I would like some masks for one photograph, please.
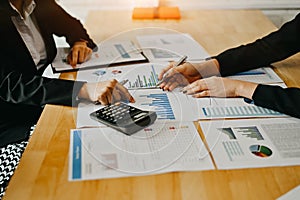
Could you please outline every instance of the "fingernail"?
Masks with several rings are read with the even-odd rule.
[[[184,94],[188,92],[185,90],[182,91]]]
[[[136,100],[132,97],[131,96],[129,101],[132,103],[136,102],[134,101]]]

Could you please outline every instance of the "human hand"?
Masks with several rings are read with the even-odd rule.
[[[183,93],[187,94],[188,95],[194,95],[192,96],[196,98],[205,97],[240,97],[240,96],[252,99],[252,96],[258,84],[250,82],[243,81],[220,77],[213,76],[208,78],[198,80],[183,88]]]
[[[206,77],[214,75],[218,75],[219,71],[219,65],[217,60],[216,59],[212,59],[207,61],[198,63],[190,63],[188,62],[173,68],[174,62],[170,63],[168,67],[164,68],[161,72],[158,77],[159,80],[161,80],[166,72],[170,69],[170,70],[166,76],[164,77],[164,81],[160,84],[160,88],[171,91],[177,87],[180,86],[185,86],[193,82],[202,78],[202,77]]]
[[[92,49],[91,49],[87,46],[87,42],[83,41],[77,41],[79,42],[75,42],[68,55],[67,58],[68,63],[74,68],[74,66],[75,68],[77,63],[82,63],[90,59],[92,53]]]
[[[117,81],[118,80],[112,79],[114,80],[100,82],[96,83],[85,83],[82,87],[78,95],[79,98],[87,99],[92,101],[95,102],[99,102],[104,105],[105,105],[121,101],[128,101],[132,103],[136,102],[135,101],[126,88]]]

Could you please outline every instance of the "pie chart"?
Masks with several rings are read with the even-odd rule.
[[[262,158],[270,157],[272,154],[272,150],[270,148],[263,145],[251,145],[250,148],[251,153],[259,157],[264,157]]]

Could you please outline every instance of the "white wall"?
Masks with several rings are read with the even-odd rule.
[[[160,3],[164,5],[176,5],[183,9],[199,8],[210,9],[214,9],[218,8],[227,9],[238,8],[236,9],[245,8],[253,8],[266,9],[272,8],[281,9],[300,8],[300,0],[160,0]],[[114,8],[115,9],[128,9],[132,8],[136,4],[140,4],[143,2],[151,2],[150,0],[57,0],[63,4],[76,5],[82,5],[101,8],[104,9]],[[152,0],[152,2],[157,2],[159,0]]]
[[[178,6],[182,9],[260,9],[273,21],[275,25],[280,26],[285,22],[293,18],[296,14],[300,12],[300,0],[63,0],[57,0],[62,6],[72,14],[84,21],[88,10],[111,9],[117,10],[132,9],[136,5],[140,5],[144,2],[148,3],[155,2],[152,4],[157,4],[158,1],[160,1],[160,4],[170,6]]]

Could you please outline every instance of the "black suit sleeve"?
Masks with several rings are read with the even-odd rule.
[[[253,98],[255,105],[268,108],[274,110],[287,114],[294,117],[300,118],[300,89],[298,88],[285,88],[285,89],[278,86],[260,85],[259,85],[255,91],[252,98]]]
[[[220,72],[222,76],[226,76],[234,74],[238,72],[244,71],[256,68],[268,66],[272,63],[282,60],[300,51],[300,13],[293,20],[283,25],[279,30],[272,33],[268,35],[261,39],[259,39],[252,43],[227,50],[215,57],[219,61],[220,65]]]
[[[44,30],[58,36],[62,36],[66,37],[66,40],[71,47],[76,41],[84,40],[88,42],[87,45],[92,49],[96,48],[96,44],[92,40],[87,33],[86,29],[83,26],[80,21],[70,15],[63,9],[53,0],[48,0],[44,1],[39,1],[37,5],[38,6],[36,15],[39,22],[40,20],[39,26]]]
[[[220,72],[222,76],[232,75],[239,72],[261,67],[267,66],[274,62],[284,59],[300,51],[300,13],[293,20],[285,24],[278,30],[252,43],[227,50],[215,57],[220,62]],[[278,86],[259,85],[253,95],[254,104],[260,106],[275,110],[292,116],[300,118],[300,88],[289,88],[285,89]]]
[[[74,106],[75,102],[75,98],[77,95],[84,82],[55,79],[52,79],[35,75],[24,75],[17,71],[5,70],[11,68],[8,66],[2,66],[5,64],[0,64],[1,69],[0,72],[0,99],[8,103],[35,106],[42,106],[46,104],[57,104],[61,105]]]

